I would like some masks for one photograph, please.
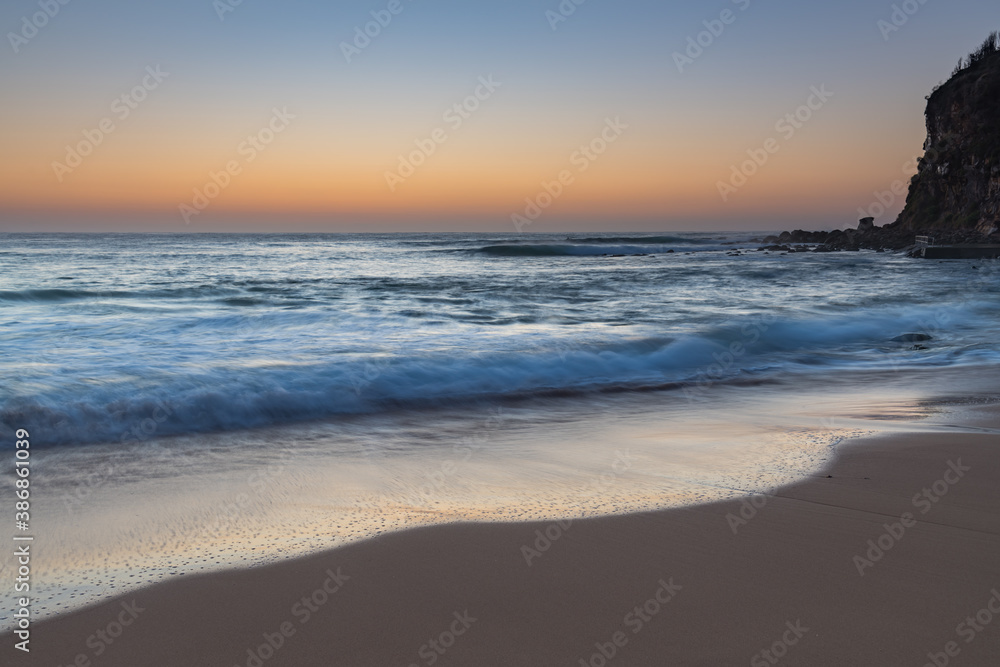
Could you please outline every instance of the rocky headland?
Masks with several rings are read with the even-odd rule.
[[[924,145],[925,154],[918,162],[918,171],[911,180],[905,208],[894,222],[881,227],[875,225],[873,217],[862,219],[856,229],[811,232],[796,229],[762,239],[767,250],[805,250],[804,245],[815,251],[904,250],[913,246],[917,235],[932,236],[937,244],[1000,244],[1000,34],[992,33],[978,50],[960,62],[949,80],[935,89],[927,99],[926,112],[927,138]]]

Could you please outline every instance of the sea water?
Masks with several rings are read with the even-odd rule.
[[[1000,275],[995,262],[929,262],[891,253],[760,251],[751,234],[561,234],[272,234],[266,235],[34,234],[0,235],[0,448],[13,462],[15,429],[31,434],[37,615],[48,615],[158,580],[218,568],[271,562],[401,528],[446,521],[551,519],[652,509],[766,490],[819,470],[838,440],[915,416],[913,405],[947,376],[958,393],[969,369],[995,369],[999,361]],[[14,478],[7,475],[0,496],[13,508]]]

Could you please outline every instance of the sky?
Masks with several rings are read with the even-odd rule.
[[[882,225],[896,218],[924,139],[924,99],[1000,22],[996,0],[851,0],[817,3],[798,0],[504,0],[340,0],[336,2],[249,0],[6,0],[0,7],[3,159],[0,163],[0,231],[489,231],[496,232],[826,229],[854,226],[866,214]]]

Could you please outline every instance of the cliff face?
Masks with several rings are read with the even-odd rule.
[[[900,231],[945,230],[977,230],[988,235],[1000,225],[1000,49],[994,34],[980,49],[960,65],[952,77],[929,97],[926,110],[927,136],[924,155],[912,180],[905,208],[895,223],[887,226]]]

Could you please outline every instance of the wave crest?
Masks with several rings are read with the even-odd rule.
[[[378,360],[353,355],[293,366],[225,367],[199,373],[162,370],[158,375],[100,383],[53,384],[32,395],[10,396],[0,404],[0,422],[38,432],[40,444],[104,442],[136,437],[136,427],[144,437],[240,429],[345,415],[467,402],[545,396],[567,396],[588,392],[635,391],[767,377],[767,368],[778,374],[824,366],[867,366],[898,363],[899,354],[912,354],[912,364],[954,364],[967,353],[972,358],[986,353],[980,347],[934,342],[927,351],[909,352],[910,346],[890,341],[902,332],[920,330],[933,314],[941,315],[942,307],[929,308],[863,309],[834,316],[804,319],[756,316],[696,334],[675,338],[651,338],[596,342],[550,342],[533,349],[487,355],[429,353]],[[996,312],[977,313],[971,305],[942,308],[955,322],[993,318]]]

